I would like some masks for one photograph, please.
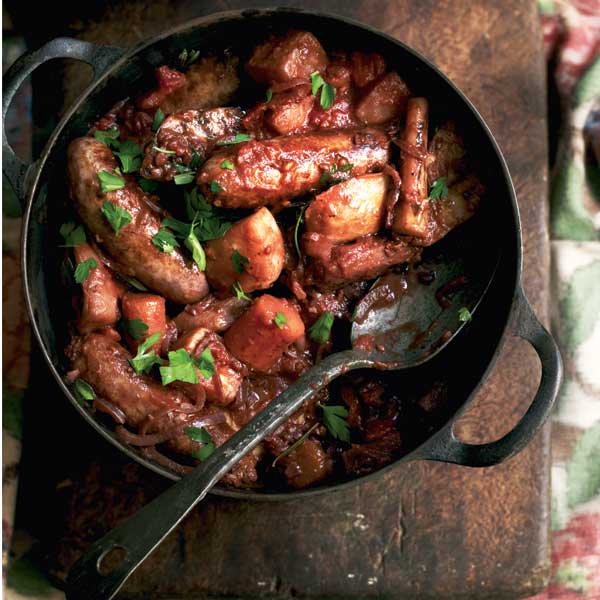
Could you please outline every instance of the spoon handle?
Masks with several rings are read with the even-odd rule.
[[[359,355],[349,350],[328,356],[317,366],[309,370],[275,399],[223,445],[218,448],[189,475],[182,479],[127,520],[89,547],[85,555],[77,561],[70,571],[67,580],[67,599],[72,600],[111,600],[130,575],[222,477],[239,461],[299,408],[303,402],[315,395],[319,390],[339,375],[355,368],[372,366],[372,362],[364,355]],[[120,562],[105,575],[99,570],[105,556],[112,550],[120,550]]]

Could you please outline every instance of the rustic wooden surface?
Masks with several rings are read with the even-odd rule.
[[[195,598],[217,596],[387,597],[392,598],[436,597],[513,598],[535,593],[545,582],[548,574],[549,472],[549,436],[546,428],[524,452],[502,465],[482,470],[421,462],[403,465],[383,478],[336,495],[283,503],[255,503],[213,498],[204,502],[132,577],[119,598]],[[524,233],[524,279],[526,291],[539,316],[546,320],[548,261],[544,63],[534,1],[405,0],[357,2],[337,0],[333,2],[277,2],[343,14],[378,27],[414,47],[437,63],[468,95],[490,125],[508,161],[519,199]],[[92,468],[84,461],[80,479],[62,483],[69,491],[68,528],[59,530],[50,561],[59,575],[75,553],[108,526],[135,510],[166,485],[136,465],[127,464],[102,443],[102,457]],[[522,341],[509,339],[490,379],[455,429],[465,441],[491,441],[509,430],[526,408],[539,381],[539,367],[533,351]],[[261,6],[265,2],[162,2],[151,3],[147,12],[134,2],[129,4],[133,26],[122,29],[128,15],[115,10],[106,22],[88,27],[83,37],[122,45],[194,16],[231,8]]]

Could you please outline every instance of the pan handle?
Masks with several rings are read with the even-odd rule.
[[[88,63],[94,69],[94,77],[98,77],[119,58],[125,53],[126,49],[99,45],[71,38],[61,37],[47,43],[38,49],[24,54],[9,68],[3,78],[2,117],[2,149],[3,157],[2,164],[3,172],[12,186],[21,204],[25,203],[31,175],[34,171],[31,164],[26,163],[16,156],[8,142],[5,130],[5,122],[8,109],[16,93],[23,82],[37,67],[52,59],[59,58],[72,58]]]
[[[487,467],[501,462],[521,451],[531,440],[547,418],[557,396],[562,378],[562,363],[558,346],[550,334],[538,320],[521,288],[517,296],[517,310],[515,315],[516,327],[514,333],[530,343],[540,358],[542,370],[541,381],[536,394],[528,410],[514,428],[501,438],[491,443],[479,444],[462,443],[453,433],[453,422],[442,429],[422,448],[416,451],[415,458],[433,460],[474,467]]]

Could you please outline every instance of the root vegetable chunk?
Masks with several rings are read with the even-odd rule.
[[[162,296],[145,293],[135,293],[129,292],[124,295],[122,302],[123,315],[128,321],[139,320],[147,326],[147,329],[143,335],[137,339],[128,336],[132,351],[136,353],[138,345],[142,343],[150,336],[158,332],[161,332],[161,337],[152,347],[159,355],[163,339],[164,339],[167,329],[165,300]]]
[[[245,292],[268,288],[277,280],[283,267],[285,254],[284,243],[281,232],[274,218],[268,209],[262,208],[253,214],[235,223],[222,238],[210,241],[205,246],[207,261],[206,273],[210,284],[217,289],[228,289],[238,281]]]
[[[304,334],[304,325],[297,310],[290,301],[265,294],[257,299],[248,311],[234,323],[224,336],[224,341],[227,348],[232,354],[252,368],[259,371],[267,371],[280,357],[287,348]]]
[[[410,92],[408,88],[397,73],[391,71],[374,83],[367,93],[361,98],[356,107],[356,114],[359,120],[369,125],[379,125],[387,122],[399,116],[403,111],[406,106]]]
[[[377,232],[382,228],[388,182],[388,177],[383,174],[371,174],[353,178],[332,187],[315,198],[306,211],[306,231],[321,234],[333,242],[344,242]]]

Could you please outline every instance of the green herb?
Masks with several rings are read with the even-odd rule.
[[[276,457],[272,464],[272,467],[275,467],[277,462],[281,459],[290,454],[302,444],[319,425],[319,423],[317,422],[297,440]]]
[[[192,171],[191,170],[188,166],[180,164],[175,164],[175,168],[178,173],[189,173]]]
[[[190,65],[196,61],[200,55],[200,52],[196,50],[192,50],[188,52],[185,48],[179,55],[179,60],[182,66],[186,67]]]
[[[107,130],[103,131],[99,130],[95,130],[94,135],[95,139],[96,139],[104,144],[109,147],[118,147],[119,143],[118,138],[120,134],[119,129],[115,127],[112,127]]]
[[[244,256],[236,249],[232,255],[232,261],[233,267],[235,272],[241,274],[246,270],[246,266],[250,262],[248,258]]]
[[[322,107],[327,110],[330,109],[333,104],[335,98],[336,92],[335,88],[329,83],[325,83],[322,88],[321,91],[320,103]]]
[[[97,175],[100,182],[101,191],[105,193],[121,189],[125,186],[125,180],[117,174],[111,173],[105,170],[101,170]]]
[[[139,179],[139,184],[143,191],[147,193],[152,193],[156,191],[159,186],[159,182],[143,178]]]
[[[217,210],[214,206],[207,202],[203,195],[195,188],[189,193],[184,192],[184,196],[186,203],[186,209],[189,219],[197,222],[195,233],[199,240],[203,242],[222,237],[227,230],[231,227],[231,223],[221,219]]]
[[[439,177],[433,184],[430,190],[429,199],[433,200],[441,198],[444,198],[448,196],[448,187],[446,186],[445,177]]]
[[[212,180],[210,184],[210,191],[214,193],[216,193],[224,191],[224,189],[216,180]]]
[[[160,340],[161,332],[157,332],[147,338],[143,343],[138,346],[137,353],[135,357],[129,359],[129,362],[137,374],[148,373],[155,364],[162,365],[162,360],[156,354],[155,350],[150,350],[152,346]]]
[[[172,232],[166,229],[162,228],[152,237],[152,243],[157,247],[164,253],[172,253],[175,247],[179,247],[179,244],[176,239]]]
[[[90,401],[94,400],[97,397],[92,387],[85,381],[79,378],[74,381],[74,389],[76,394],[81,400]]]
[[[214,359],[211,351],[208,347],[203,350],[200,356],[195,362],[203,378],[207,380],[209,379],[214,375],[215,371]]]
[[[121,163],[123,172],[128,173],[138,171],[142,163],[142,152],[141,147],[130,140],[128,140],[119,145],[119,150],[113,152],[119,159]]]
[[[310,74],[311,86],[311,94],[315,97],[317,93],[322,86],[325,85],[325,81],[318,71],[316,71]]]
[[[339,170],[343,172],[351,172],[354,166],[352,163],[347,163],[339,166]]]
[[[141,340],[148,332],[148,325],[144,323],[141,319],[130,319],[132,320],[125,319],[125,328],[129,336],[133,339],[137,341]]]
[[[217,145],[230,145],[237,144],[243,142],[250,141],[252,138],[247,134],[238,132],[232,140],[222,140],[217,142]]]
[[[274,317],[273,322],[279,329],[283,329],[283,325],[288,322],[286,317],[284,316],[282,312],[278,311],[276,314],[275,319]]]
[[[349,426],[346,420],[349,411],[343,406],[327,405],[320,405],[323,412],[324,423],[333,437],[346,442],[350,442]]]
[[[175,381],[179,381],[196,384],[198,383],[198,378],[194,362],[187,350],[183,348],[174,351],[169,351],[168,356],[169,362],[167,366],[162,366],[159,368],[163,386],[167,385]]]
[[[81,283],[87,279],[89,275],[91,270],[97,268],[97,263],[94,258],[90,258],[78,264],[75,270],[74,278],[76,283]]]
[[[299,232],[300,225],[304,222],[304,208],[301,208],[298,214],[294,230],[294,241],[296,250],[298,255],[298,259],[301,260],[302,258],[302,254],[300,248],[298,236]]]
[[[174,176],[174,181],[176,185],[185,185],[193,182],[195,178],[195,173],[191,172],[183,172],[185,173],[180,173]]]
[[[270,88],[266,90],[266,102],[268,103],[271,101],[273,94],[272,90]]]
[[[461,307],[458,312],[458,315],[459,321],[463,322],[467,322],[471,321],[472,317],[471,313],[468,308],[464,307]]]
[[[202,246],[199,241],[195,233],[195,222],[192,222],[188,235],[184,241],[185,246],[192,252],[192,258],[202,272],[206,269],[206,256]]]
[[[338,166],[337,164],[333,164],[323,172],[318,182],[322,185],[327,183],[333,178],[332,176],[338,172]]]
[[[73,222],[66,222],[61,226],[59,231],[65,242],[62,247],[74,247],[87,242],[85,231],[82,225],[77,225]]]
[[[200,156],[195,149],[192,152],[192,158],[189,164],[189,168],[193,170],[196,170],[200,164],[201,160]]]
[[[224,169],[230,170],[234,170],[234,164],[230,161],[226,159],[221,163],[221,168]]]
[[[207,443],[213,441],[208,431],[203,428],[201,428],[194,426],[184,428],[184,432],[187,437],[192,441],[199,443]]]
[[[176,155],[176,151],[164,149],[156,146],[152,146],[155,151],[169,155]]]
[[[165,116],[161,109],[159,107],[155,112],[152,125],[152,131],[155,132],[158,130],[162,123],[165,117]]]
[[[149,289],[136,279],[131,277],[128,277],[121,275],[122,278],[134,288],[140,291],[147,292],[149,291]]]
[[[334,317],[332,313],[326,310],[309,329],[309,335],[312,340],[320,344],[324,344],[330,340],[331,329],[334,322]]]
[[[247,295],[246,295],[239,282],[235,282],[232,287],[232,290],[236,296],[238,300],[242,299],[246,300],[251,301],[251,298]]]
[[[212,442],[207,443],[196,452],[191,453],[192,457],[202,461],[206,460],[213,453],[216,448],[215,444]]]
[[[132,221],[132,217],[130,213],[118,206],[107,201],[104,201],[101,211],[109,222],[118,236],[121,230],[121,229]]]

